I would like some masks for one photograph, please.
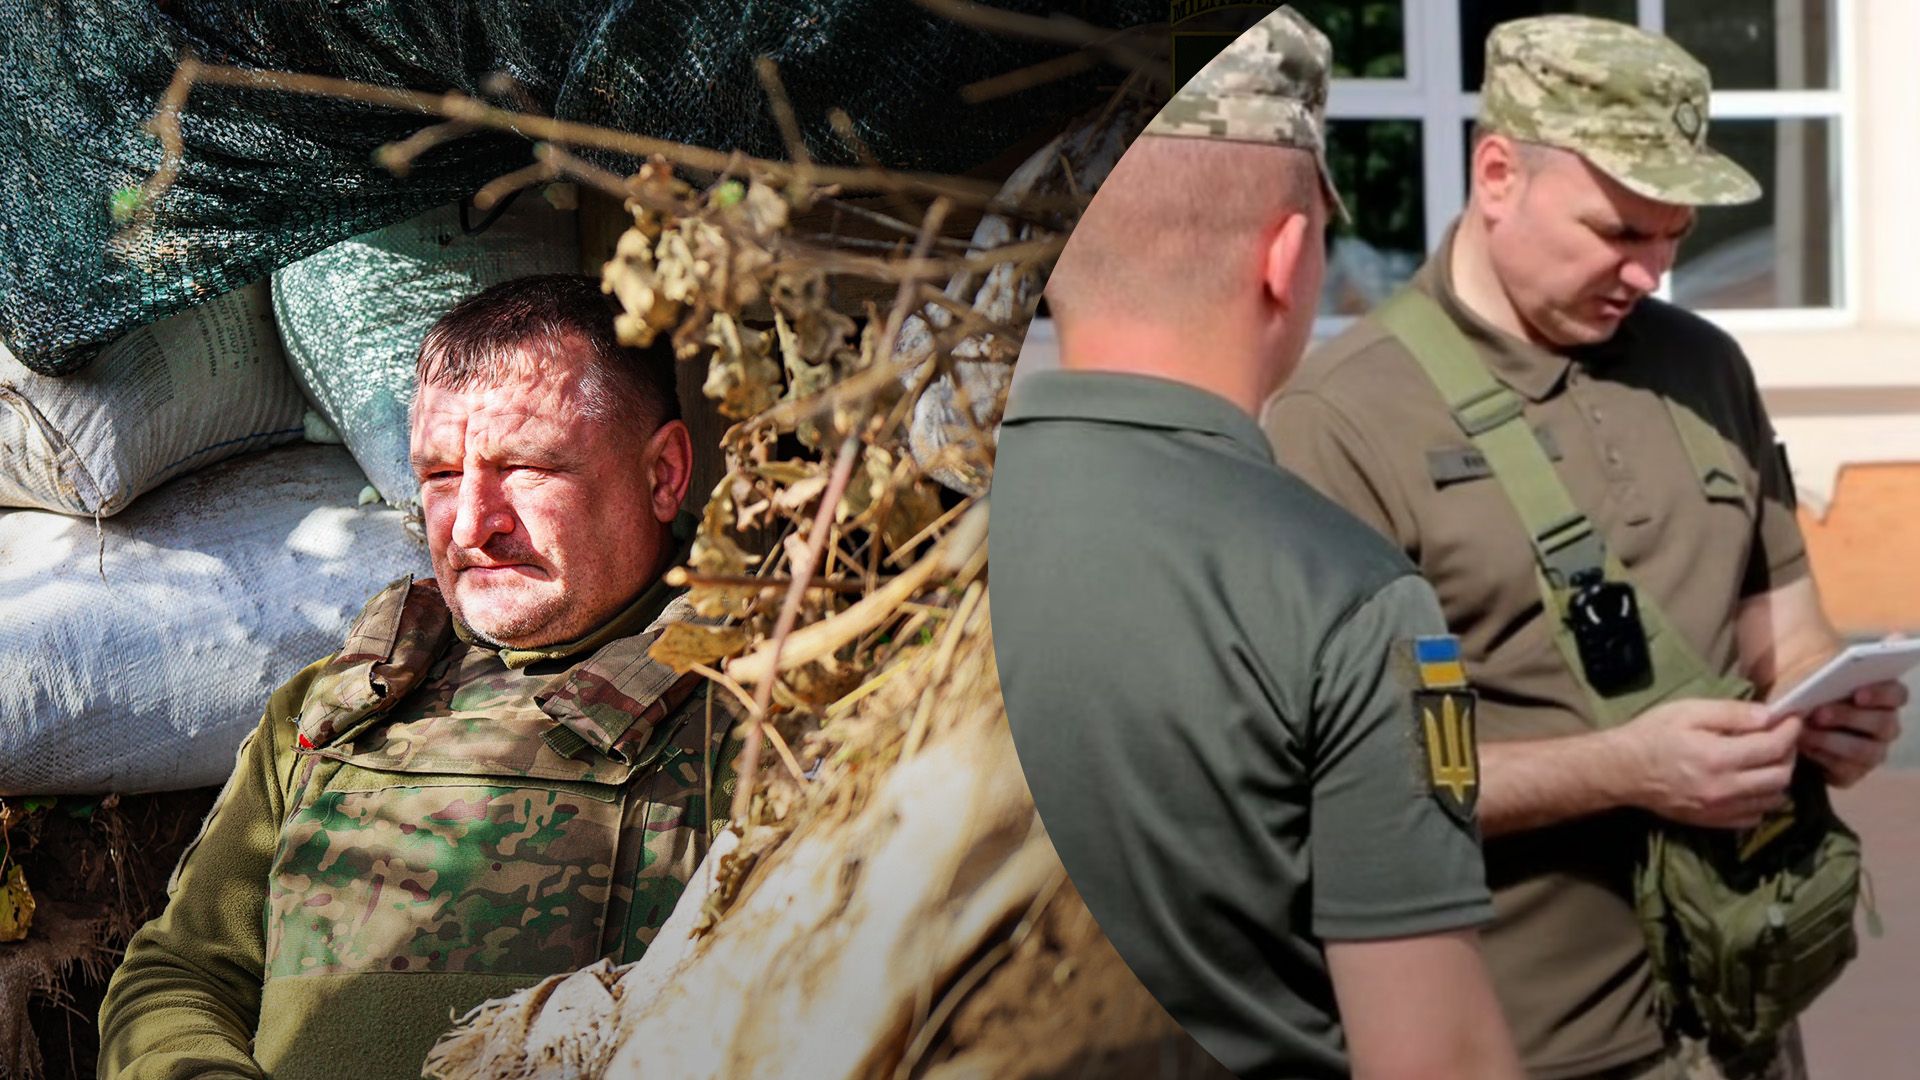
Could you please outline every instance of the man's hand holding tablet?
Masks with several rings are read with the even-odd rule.
[[[1850,646],[1769,705],[1774,718],[1797,714],[1805,717],[1805,731],[1800,740],[1799,750],[1822,767],[1833,786],[1848,787],[1886,759],[1891,743],[1900,736],[1899,712],[1910,696],[1899,678],[1920,662],[1920,640],[1891,640]]]

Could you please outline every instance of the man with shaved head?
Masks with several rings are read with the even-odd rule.
[[[1322,121],[1329,56],[1326,39],[1287,7],[1242,36],[1183,88],[1116,165],[1067,243],[1045,291],[1059,330],[1062,367],[1017,381],[1000,438],[992,494],[995,649],[1016,746],[1046,829],[1090,911],[1144,984],[1219,1062],[1246,1077],[1500,1078],[1519,1075],[1472,929],[1491,915],[1474,826],[1473,700],[1431,591],[1390,545],[1275,465],[1255,417],[1295,364],[1310,332],[1324,268],[1324,228],[1338,201],[1324,172]]]
[[[1107,371],[1138,364],[1145,375],[1174,363],[1166,357],[1200,358],[1224,346],[1259,362],[1180,363],[1193,377],[1221,380],[1210,388],[1255,413],[1288,373],[1309,337],[1324,270],[1324,234],[1336,195],[1325,184],[1311,150],[1192,136],[1156,135],[1151,127],[1120,160],[1077,226],[1048,283],[1046,296],[1062,338],[1063,362],[1072,367],[1080,357],[1100,355]]]
[[[1529,1073],[1551,1080],[1802,1076],[1805,1069],[1789,1019],[1850,957],[1857,843],[1826,814],[1825,784],[1849,785],[1885,759],[1906,693],[1891,682],[1803,715],[1774,719],[1756,700],[1790,687],[1842,645],[1823,615],[1793,511],[1792,485],[1746,359],[1725,332],[1653,296],[1701,207],[1757,199],[1755,179],[1707,145],[1708,72],[1670,40],[1615,22],[1568,15],[1510,21],[1490,35],[1468,206],[1411,286],[1314,354],[1268,414],[1279,460],[1391,540],[1435,587],[1481,698],[1485,787],[1479,809],[1498,917],[1483,935],[1498,990]],[[1734,903],[1728,894],[1747,878],[1775,883]],[[1767,946],[1722,954],[1709,945],[1739,939]],[[1737,868],[1724,892],[1710,873],[1719,864]]]

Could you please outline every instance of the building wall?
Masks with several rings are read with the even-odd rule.
[[[1840,189],[1858,200],[1847,293],[1853,298],[1849,314],[1832,326],[1734,331],[1751,358],[1776,428],[1787,442],[1802,495],[1802,523],[1829,612],[1844,629],[1855,634],[1920,630],[1920,203],[1913,191],[1920,168],[1920,65],[1914,64],[1912,43],[1920,40],[1920,5],[1907,0],[1834,0],[1855,6],[1851,41],[1841,53],[1854,67],[1843,74],[1854,116],[1851,162],[1858,175]]]
[[[1892,632],[1914,633],[1920,630],[1920,464],[1853,465],[1843,470],[1832,502],[1824,520],[1803,508],[1800,521],[1828,615],[1849,636],[1877,636]]]

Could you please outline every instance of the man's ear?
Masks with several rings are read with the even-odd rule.
[[[1526,165],[1521,159],[1522,150],[1510,137],[1498,134],[1489,134],[1482,137],[1473,147],[1470,163],[1471,185],[1475,202],[1484,216],[1494,223],[1503,220],[1512,210],[1526,183]]]
[[[1291,315],[1294,302],[1294,282],[1309,242],[1320,243],[1321,239],[1306,213],[1294,212],[1286,217],[1265,249],[1262,268],[1264,285],[1270,300],[1284,312]]]
[[[657,520],[664,524],[671,523],[680,510],[690,484],[693,455],[689,430],[681,420],[672,420],[660,426],[649,440],[645,450],[644,464],[650,484],[650,507]]]

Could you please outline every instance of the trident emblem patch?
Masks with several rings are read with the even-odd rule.
[[[1475,738],[1474,695],[1469,691],[1430,691],[1417,693],[1416,700],[1421,718],[1430,780],[1434,796],[1449,813],[1463,823],[1470,823],[1477,803],[1478,785],[1477,743]]]
[[[1467,685],[1458,640],[1448,636],[1417,638],[1412,647],[1420,688],[1412,694],[1419,725],[1418,740],[1423,747],[1431,793],[1444,809],[1463,825],[1472,825],[1479,787],[1475,713],[1476,697]]]

